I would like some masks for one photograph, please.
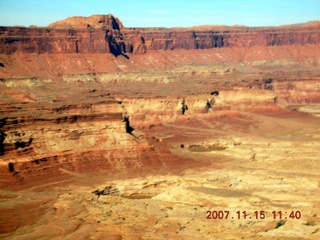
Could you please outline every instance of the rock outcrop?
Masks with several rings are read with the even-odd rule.
[[[181,158],[171,153],[167,146],[158,139],[144,133],[165,126],[191,124],[207,126],[208,122],[225,117],[240,116],[238,111],[261,112],[283,112],[285,107],[294,104],[319,104],[319,64],[320,24],[316,22],[311,24],[277,27],[255,28],[237,27],[162,28],[125,28],[119,20],[111,15],[90,17],[73,17],[53,24],[45,28],[0,27],[0,88],[1,92],[0,127],[0,169],[5,173],[0,181],[0,186],[11,188],[30,186],[50,181],[49,176],[65,179],[79,173],[101,172],[105,176],[121,173],[130,174],[144,172],[180,165]],[[181,112],[181,104],[184,100],[188,108],[184,116]],[[189,163],[189,159],[183,159],[185,166]]]
[[[75,17],[62,21],[51,24],[48,28],[13,28],[1,27],[0,34],[3,37],[0,41],[1,48],[0,53],[7,54],[11,54],[16,52],[29,53],[36,53],[40,54],[47,53],[62,53],[66,54],[71,53],[111,53],[117,56],[126,51],[123,42],[123,36],[120,30],[123,28],[122,23],[116,18],[111,15],[95,15],[89,18],[81,17]]]
[[[111,53],[117,56],[121,54],[142,53],[149,51],[188,49],[202,49],[223,48],[264,46],[278,46],[298,44],[300,45],[320,43],[320,23],[306,24],[288,26],[276,27],[255,28],[251,27],[210,27],[189,29],[187,28],[124,28],[120,20],[111,15],[94,15],[90,17],[74,17],[54,23],[45,28],[0,27],[0,54],[27,53]]]
[[[122,22],[117,18],[110,14],[106,15],[93,15],[89,17],[84,17],[80,16],[76,17],[71,17],[64,20],[58,21],[53,23],[48,26],[50,28],[100,28],[117,30],[121,30],[123,27]]]

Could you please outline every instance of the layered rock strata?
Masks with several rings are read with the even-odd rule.
[[[315,104],[320,102],[319,91],[319,60],[320,24],[316,22],[303,25],[261,28],[231,27],[201,27],[190,29],[171,28],[127,29],[115,16],[100,16],[71,18],[51,25],[45,28],[0,27],[0,82],[1,98],[0,123],[1,131],[0,140],[1,170],[4,174],[0,181],[2,187],[14,188],[45,184],[55,177],[59,179],[73,179],[76,175],[101,171],[104,177],[121,173],[129,175],[174,167],[181,165],[181,158],[170,152],[169,147],[153,136],[144,132],[173,125],[197,124],[203,126],[217,119],[239,117],[242,112],[277,113],[287,113],[286,107],[297,104]],[[124,117],[129,117],[132,129],[125,126]],[[184,167],[190,163],[198,165],[189,159],[183,159]],[[188,110],[182,114],[182,102],[188,105]]]
[[[52,24],[47,28],[0,27],[0,53],[5,54],[12,54],[16,52],[31,53],[111,53],[117,56],[122,54],[139,53],[145,53],[149,51],[174,50],[181,49],[201,49],[222,48],[264,46],[278,46],[300,44],[298,45],[313,44],[319,44],[320,40],[320,23],[318,22],[302,25],[296,25],[280,27],[255,28],[243,27],[208,27],[204,29],[187,29],[171,28],[167,29],[147,28],[124,28],[121,22],[116,18],[111,15],[95,15],[88,18],[78,17],[71,18]]]
[[[0,229],[0,239],[31,239],[46,238],[81,239],[85,238],[104,239],[155,239],[159,238],[184,239],[198,238],[263,239],[279,238],[294,239],[298,238],[319,239],[319,163],[319,129],[320,78],[319,23],[270,28],[220,27],[199,27],[188,29],[127,29],[113,15],[70,18],[44,28],[32,28],[4,27],[0,28]],[[206,219],[208,211],[230,211],[229,219]],[[272,217],[272,212],[302,213],[297,219]],[[237,217],[236,211],[248,211],[251,219]],[[254,214],[264,210],[267,216],[263,219]]]

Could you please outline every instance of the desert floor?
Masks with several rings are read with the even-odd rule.
[[[0,235],[1,239],[186,239],[320,239],[320,233],[320,173],[319,157],[320,141],[320,122],[316,115],[318,107],[304,106],[300,112],[284,110],[274,114],[245,112],[239,111],[236,116],[221,116],[215,119],[199,119],[187,113],[183,124],[165,124],[153,129],[144,130],[145,137],[158,142],[157,146],[168,150],[174,155],[178,156],[174,167],[166,167],[166,162],[158,172],[138,174],[128,172],[106,177],[81,174],[70,172],[70,179],[18,191],[0,190],[1,224],[14,227],[18,221],[20,226],[9,233]],[[91,192],[105,189],[105,195],[97,196]],[[184,165],[184,158],[190,159],[189,164]]]

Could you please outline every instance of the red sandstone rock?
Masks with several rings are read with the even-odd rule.
[[[93,15],[89,17],[85,17],[79,16],[75,17],[71,17],[64,20],[58,21],[49,25],[48,27],[51,28],[107,28],[116,30],[120,30],[124,27],[123,26],[119,19],[115,17],[110,14],[106,15]]]
[[[181,159],[170,152],[166,146],[149,137],[136,138],[125,133],[122,116],[129,113],[135,129],[146,130],[161,128],[162,124],[202,126],[204,119],[236,118],[240,115],[235,111],[268,112],[283,112],[277,104],[277,100],[290,104],[319,103],[319,77],[303,71],[298,78],[296,73],[288,74],[296,66],[318,66],[319,56],[319,24],[292,26],[274,28],[212,27],[189,29],[125,29],[118,19],[109,15],[86,18],[72,18],[54,24],[47,28],[33,28],[1,27],[0,32],[0,41],[1,139],[1,170],[4,174],[0,182],[0,186],[15,189],[54,181],[47,176],[58,179],[68,179],[76,173],[95,172],[100,171],[111,174],[129,172],[135,169],[150,171],[166,166],[179,166]],[[180,104],[183,96],[187,98],[191,118],[181,116]],[[256,65],[262,70],[272,68],[271,72],[261,73],[256,70],[247,76],[245,71],[252,71]],[[213,101],[210,91],[219,89],[220,97]],[[208,99],[215,103],[210,112],[204,108]],[[238,64],[249,65],[249,69],[239,73]],[[288,65],[289,69],[284,74],[282,67]],[[185,166],[190,163],[188,159],[183,159]],[[231,66],[223,66],[220,62],[227,62]],[[126,57],[114,57],[129,53]]]
[[[0,237],[7,239],[64,238],[68,239],[91,238],[102,239],[106,236],[111,239],[174,238],[188,239],[196,236],[201,239],[224,238],[236,238],[242,235],[245,239],[255,236],[262,239],[280,238],[285,233],[294,237],[305,237],[309,231],[317,240],[317,208],[316,202],[318,179],[319,120],[312,116],[292,110],[302,105],[319,103],[319,23],[273,28],[220,27],[204,26],[188,29],[125,29],[119,21],[111,16],[95,16],[88,18],[72,18],[55,24],[48,28],[0,28],[0,185],[2,206],[0,210]],[[216,209],[219,205],[224,210],[287,210],[278,206],[286,206],[292,210],[298,208],[303,214],[303,218],[290,221],[277,232],[275,219],[237,219],[239,225],[230,220],[214,222],[205,219],[206,211]],[[97,199],[91,193],[97,185],[106,181],[147,175],[149,179],[117,181],[122,195],[133,199],[110,196]],[[189,186],[204,186],[209,195],[191,192]],[[122,120],[128,114],[133,131],[129,135]],[[229,193],[246,193],[240,199],[218,194],[214,191]],[[317,115],[320,109],[305,106],[303,111]],[[182,116],[181,105],[183,99],[188,106],[188,111]],[[162,181],[152,179],[154,175],[163,173]],[[170,176],[185,170],[185,176]],[[148,199],[135,199],[140,196]],[[211,108],[206,108],[209,101]]]
[[[75,17],[51,24],[46,28],[1,27],[0,32],[0,54],[11,54],[16,52],[33,53],[111,53],[117,56],[121,54],[136,53],[144,53],[148,51],[187,49],[202,49],[238,47],[269,46],[319,44],[320,40],[320,24],[318,23],[293,26],[261,28],[237,27],[211,27],[205,30],[189,29],[151,29],[141,29],[137,28],[131,29],[126,29],[119,20],[111,15],[95,15],[87,18],[83,17]]]

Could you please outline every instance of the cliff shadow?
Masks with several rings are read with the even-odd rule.
[[[125,116],[123,120],[124,123],[125,121],[125,125],[126,133],[131,134],[132,134],[132,133],[134,130],[135,129],[130,126],[130,122],[129,117]]]

